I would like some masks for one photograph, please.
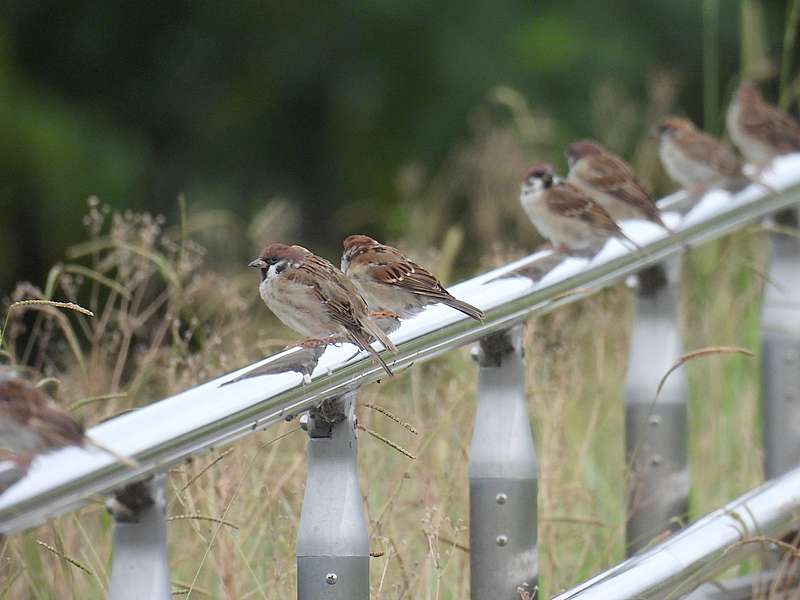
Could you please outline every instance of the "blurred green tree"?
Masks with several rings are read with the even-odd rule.
[[[139,2],[6,0],[0,10],[0,177],[0,251],[6,263],[0,273],[0,290],[20,277],[39,281],[48,265],[62,255],[64,246],[83,238],[80,222],[87,196],[95,194],[115,206],[174,213],[179,192],[205,206],[230,208],[246,221],[271,197],[283,196],[302,209],[301,242],[332,250],[344,233],[362,229],[379,235],[400,233],[404,219],[397,212],[396,175],[404,164],[417,163],[433,173],[458,143],[470,135],[469,116],[496,85],[508,85],[522,92],[536,109],[556,118],[558,141],[595,134],[590,98],[599,83],[611,81],[633,99],[644,102],[648,74],[664,69],[675,71],[682,81],[681,106],[696,120],[702,115],[702,13],[696,0],[587,2],[582,0],[485,2],[474,0],[377,0],[370,2]],[[738,4],[728,0],[720,14],[720,85],[727,86],[738,68]],[[766,2],[771,51],[779,50],[785,1]]]

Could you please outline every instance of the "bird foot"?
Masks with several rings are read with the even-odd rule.
[[[371,311],[368,315],[380,328],[385,334],[391,334],[399,328],[400,324],[400,314],[392,311]],[[374,341],[374,337],[370,336],[373,341]]]
[[[554,252],[565,256],[581,258],[587,258],[592,256],[597,253],[598,250],[594,248],[578,249],[571,248],[563,244],[554,247]]]
[[[382,311],[372,311],[368,313],[371,318],[381,318],[400,319],[400,314],[392,311],[380,310]]]
[[[314,349],[326,346],[332,343],[338,343],[332,339],[334,338],[306,338],[304,339],[286,346],[285,349],[289,349],[297,347],[305,349]]]
[[[685,188],[687,199],[692,202],[696,202],[702,198],[709,190],[709,186],[703,185],[696,185]]]
[[[342,422],[345,418],[345,416],[342,411],[342,403],[337,399],[328,400],[324,401],[315,409],[311,413],[318,417],[327,424],[332,425]]]
[[[11,459],[14,464],[16,468],[19,472],[24,474],[28,471],[33,460],[35,456],[34,453],[29,452],[16,454]]]
[[[559,250],[555,248],[553,244],[548,241],[546,241],[535,247],[534,252],[551,251],[555,252],[559,252]]]

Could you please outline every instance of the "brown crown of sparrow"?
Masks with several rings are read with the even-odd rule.
[[[610,152],[593,140],[579,140],[569,146],[566,153],[570,169],[567,179],[603,206],[612,218],[617,221],[629,219],[643,219],[657,224],[666,229],[654,200],[637,178],[630,164]]]
[[[371,354],[388,374],[392,376],[392,371],[371,344],[371,337],[377,339],[389,351],[396,352],[396,348],[379,326],[368,314],[367,304],[347,277],[329,262],[300,246],[275,243],[266,247],[248,266],[261,269],[260,295],[267,306],[284,324],[304,336],[316,339],[346,340]]]
[[[384,245],[372,238],[365,235],[349,235],[343,242],[343,253],[341,263],[342,271],[350,278],[366,300],[370,310],[395,312],[402,318],[413,316],[430,304],[441,303],[453,308],[476,320],[482,320],[485,314],[475,307],[451,295],[430,271],[410,260],[395,248]]]
[[[638,248],[637,244],[628,238],[604,208],[579,188],[574,185],[555,176],[551,163],[542,162],[535,165],[529,169],[522,183],[520,201],[529,218],[541,235],[552,243],[557,252],[581,252],[598,249],[610,236],[624,240]]]
[[[748,185],[751,181],[743,172],[741,162],[729,146],[700,130],[689,119],[678,117],[669,117],[662,121],[658,128],[659,144],[659,155],[662,163],[669,176],[683,187],[693,191],[716,187],[736,191]]]
[[[730,103],[726,117],[727,130],[733,142],[747,159],[759,165],[764,165],[776,156],[800,151],[800,123],[778,108],[766,102],[758,89],[752,82],[743,81],[739,86]]]
[[[0,446],[12,451],[15,455],[14,459],[18,466],[26,468],[37,454],[41,454],[67,446],[93,447],[103,451],[130,467],[137,467],[138,463],[100,444],[87,436],[83,427],[66,411],[57,405],[46,393],[27,382],[19,379],[0,379]]]

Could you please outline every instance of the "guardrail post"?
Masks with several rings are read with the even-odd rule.
[[[628,555],[632,554],[651,542],[657,534],[676,529],[688,510],[689,476],[687,458],[687,411],[688,383],[684,368],[680,368],[670,375],[656,400],[657,387],[662,377],[683,353],[679,314],[681,256],[675,256],[661,264],[641,272],[638,277],[637,297],[625,386],[626,445],[627,483],[627,517],[626,538]]]
[[[769,273],[765,284],[762,308],[761,359],[762,386],[764,418],[765,474],[767,478],[777,477],[800,464],[800,357],[800,238],[780,233],[771,233],[770,238],[770,256]],[[796,209],[775,215],[775,223],[781,226],[797,228],[798,218]]]
[[[538,470],[525,393],[522,329],[521,324],[510,330],[490,335],[483,339],[473,353],[479,365],[478,400],[469,460],[470,502],[470,540],[471,600],[520,600],[520,588],[533,594],[538,575],[537,532],[537,514]]]
[[[166,548],[167,533],[166,522],[165,483],[166,475],[162,473],[145,480],[128,485],[115,493],[115,498],[106,503],[115,520],[111,574],[108,590],[108,600],[167,600],[171,599],[171,584]]]
[[[327,401],[303,416],[301,422],[308,433],[308,474],[297,540],[298,600],[369,600],[369,549],[368,528],[357,471],[357,444],[355,410],[356,392],[351,392],[336,399]]]

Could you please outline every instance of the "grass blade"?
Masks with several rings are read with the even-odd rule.
[[[693,359],[705,356],[721,354],[737,353],[751,357],[755,356],[753,352],[745,348],[730,346],[720,346],[716,347],[708,347],[699,349],[682,355],[668,370],[661,379],[658,385],[656,393],[656,398],[659,396],[666,381],[673,372],[681,366]]]

